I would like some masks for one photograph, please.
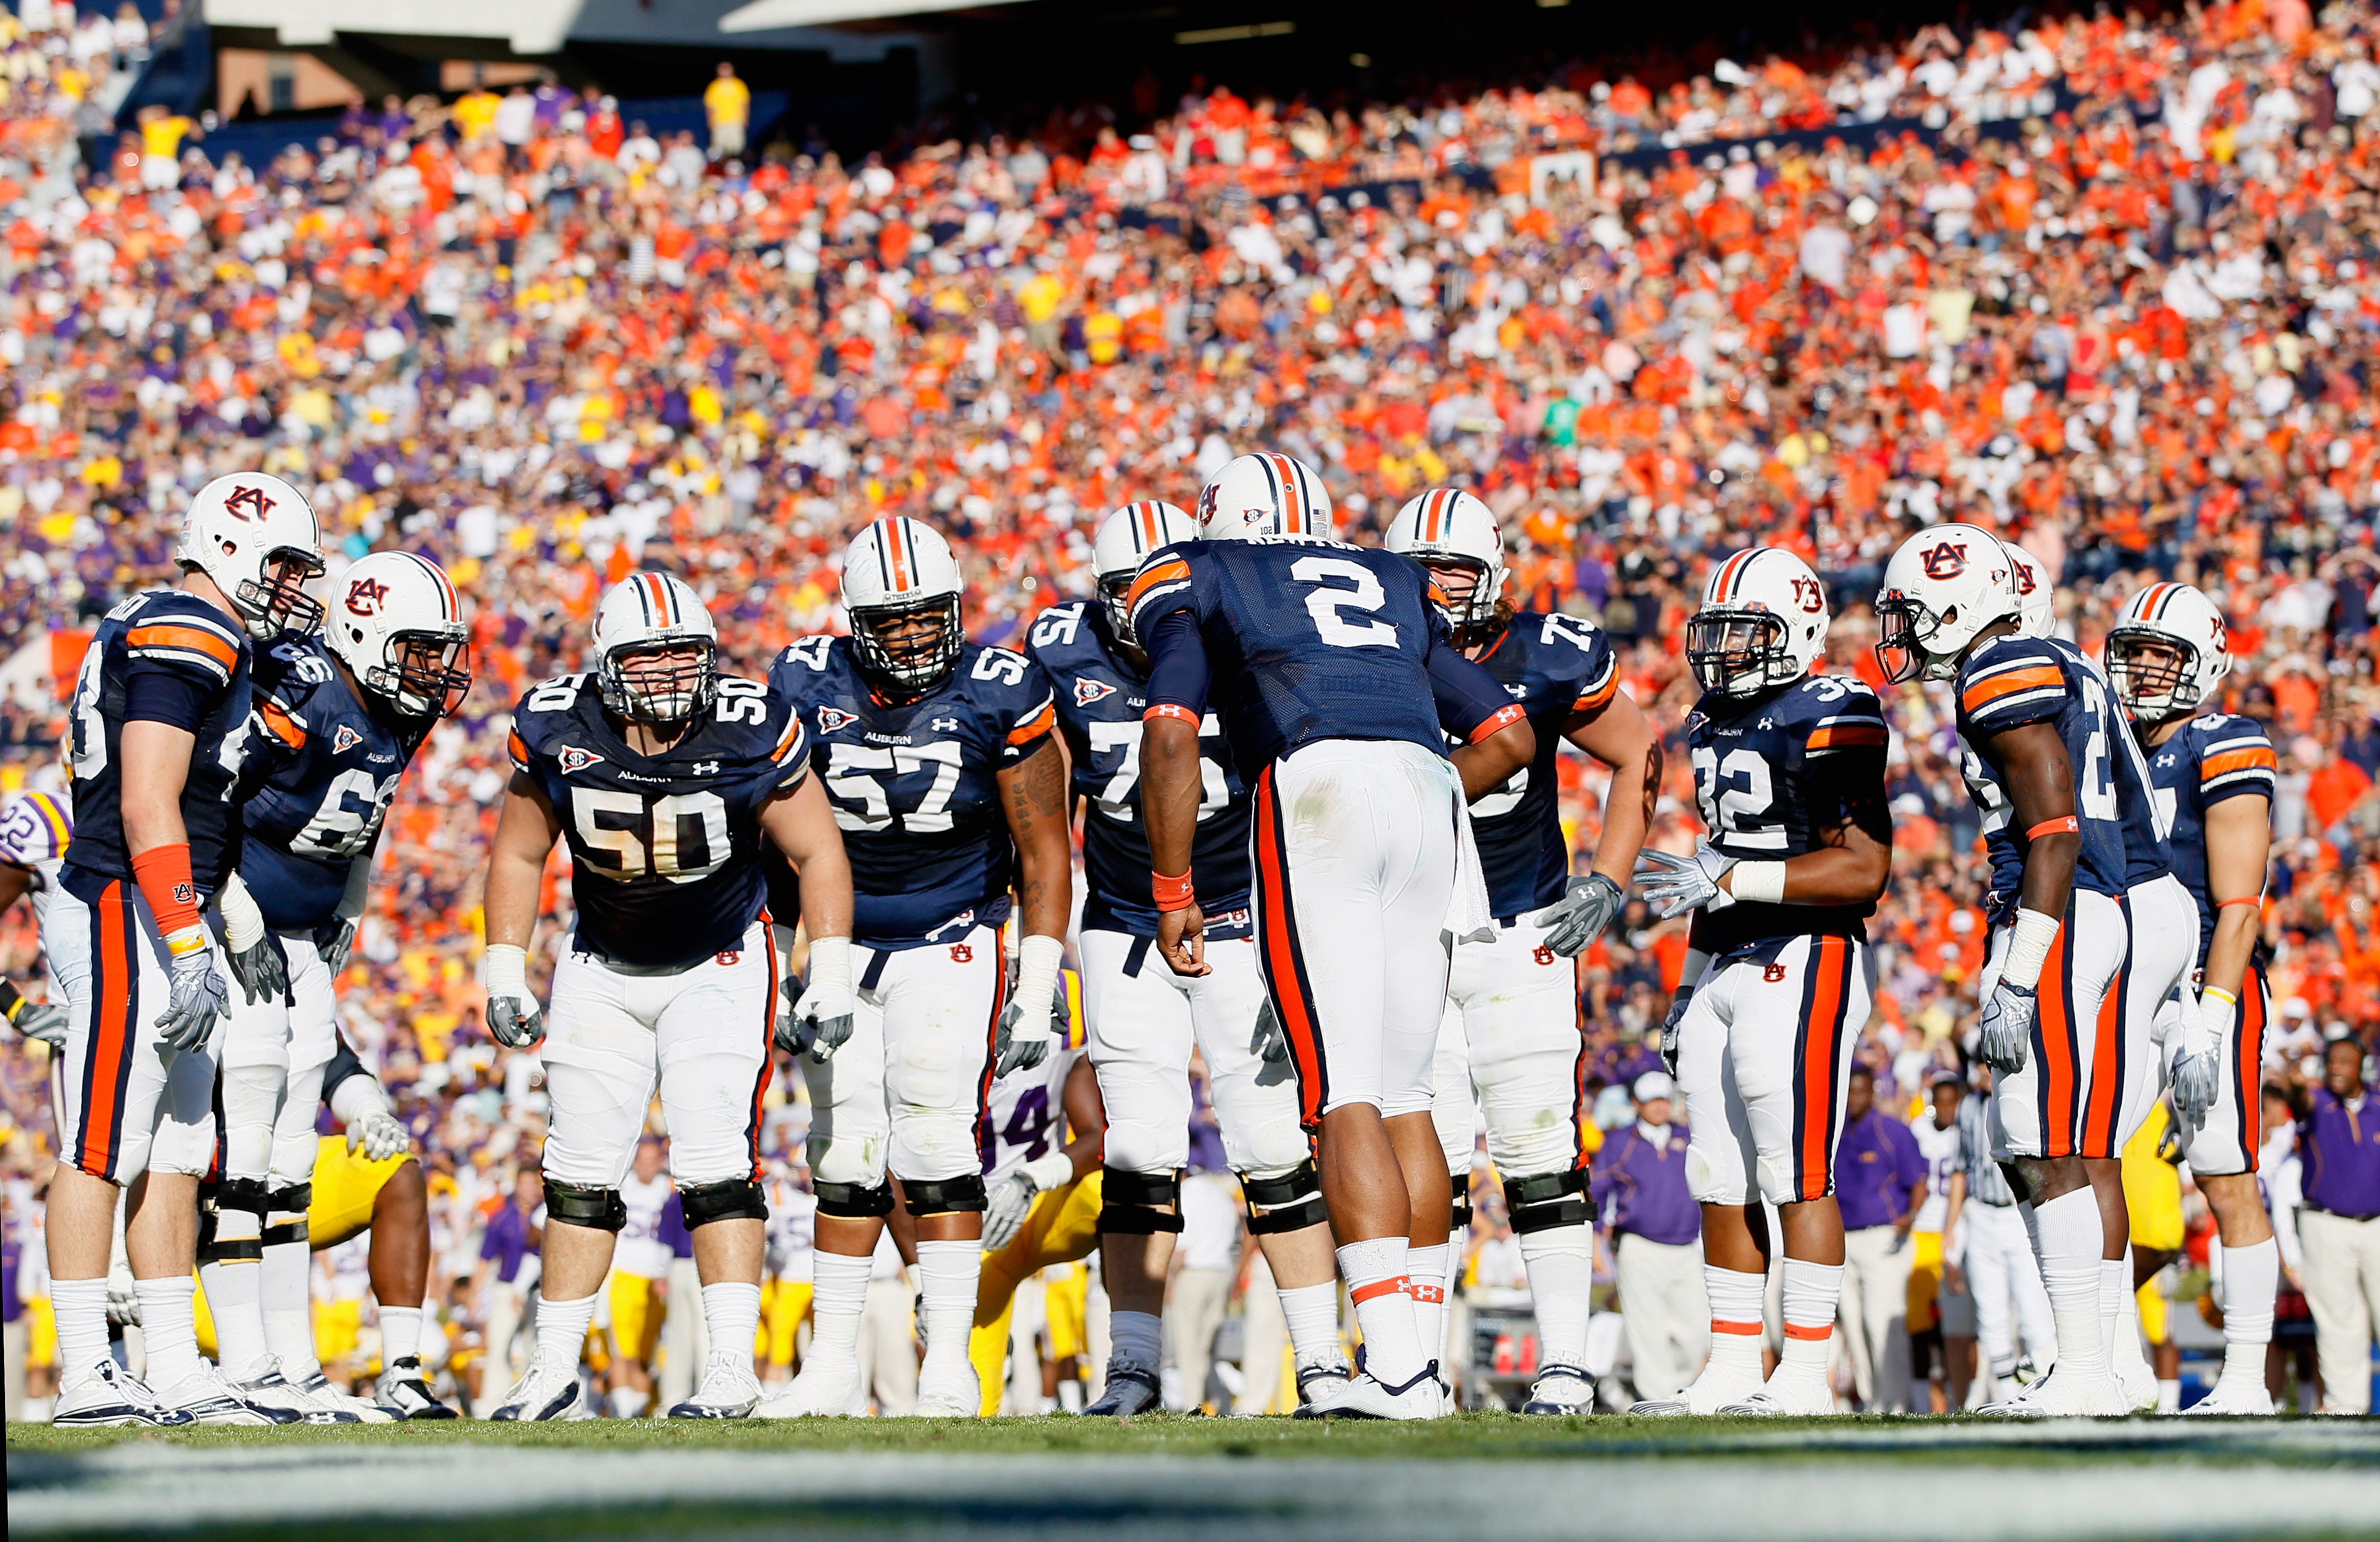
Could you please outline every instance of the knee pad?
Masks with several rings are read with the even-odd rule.
[[[699,1185],[682,1186],[679,1191],[685,1222],[689,1231],[715,1220],[736,1219],[768,1220],[768,1210],[760,1184],[748,1177]]]
[[[1781,1205],[1796,1202],[1801,1196],[1796,1194],[1796,1177],[1791,1159],[1783,1153],[1762,1151],[1758,1158],[1760,1187],[1764,1197],[1771,1203]]]
[[[814,1180],[813,1185],[819,1215],[841,1219],[871,1219],[889,1215],[893,1206],[893,1196],[889,1182],[881,1181],[871,1186],[857,1184]]]
[[[268,1193],[268,1222],[263,1231],[262,1242],[268,1246],[310,1241],[309,1213],[311,1201],[311,1182],[271,1188]]]
[[[1241,1174],[1243,1191],[1251,1208],[1247,1229],[1255,1236],[1298,1231],[1327,1220],[1327,1211],[1319,1187],[1318,1172],[1310,1158],[1285,1175],[1261,1179]]]
[[[1505,1189],[1513,1232],[1521,1236],[1555,1228],[1590,1222],[1593,1209],[1585,1198],[1589,1175],[1585,1170],[1576,1169],[1561,1172],[1506,1179]]]
[[[618,1232],[625,1227],[626,1217],[625,1206],[616,1188],[584,1187],[562,1183],[548,1177],[545,1182],[546,1202],[549,1219],[585,1228]]]
[[[1474,1212],[1472,1201],[1467,1191],[1458,1188],[1451,1208],[1450,1232],[1468,1232],[1474,1218]]]
[[[1181,1176],[1177,1171],[1153,1176],[1110,1167],[1102,1169],[1102,1207],[1097,1225],[1102,1234],[1143,1235],[1180,1233],[1184,1226],[1180,1213]],[[1172,1213],[1154,1208],[1164,1204],[1175,1207]]]
[[[197,1258],[200,1263],[253,1262],[261,1260],[268,1194],[261,1180],[231,1180],[202,1187],[200,1208],[200,1228]]]
[[[828,1136],[811,1141],[807,1153],[817,1190],[821,1194],[829,1184],[854,1191],[884,1186],[885,1179],[882,1164],[884,1143],[880,1136],[866,1138]]]
[[[1747,1202],[1743,1175],[1730,1167],[1723,1169],[1700,1145],[1690,1145],[1685,1160],[1684,1170],[1691,1196],[1697,1203],[1728,1206],[1741,1206]]]
[[[951,1213],[983,1212],[988,1207],[988,1193],[980,1173],[968,1173],[948,1180],[902,1180],[902,1191],[911,1214],[920,1216]]]

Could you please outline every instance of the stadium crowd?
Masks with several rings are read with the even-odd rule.
[[[2380,1033],[2380,637],[2373,629],[2380,443],[2371,403],[2380,324],[2380,19],[2369,5],[2240,0],[2155,18],[2107,12],[1816,59],[1609,77],[1589,65],[1524,85],[1370,104],[1200,93],[863,157],[783,140],[724,162],[556,86],[356,105],[320,143],[252,166],[152,119],[92,165],[73,152],[99,23],[0,17],[0,654],[18,658],[0,722],[0,788],[48,784],[60,719],[49,688],[101,613],[161,579],[186,496],[220,471],[261,467],[310,489],[341,562],[398,545],[443,563],[474,615],[476,686],[407,775],[343,997],[347,1037],[389,1087],[430,1170],[441,1312],[461,1378],[522,1257],[504,1212],[533,1185],[542,1097],[534,1056],[499,1051],[480,1023],[478,884],[505,771],[508,708],[527,683],[568,668],[601,589],[642,565],[682,573],[710,600],[735,668],[755,674],[793,637],[839,627],[835,560],[861,521],[905,512],[946,530],[970,580],[965,618],[978,641],[1008,640],[1043,604],[1086,593],[1091,524],[1128,498],[1188,495],[1237,449],[1279,445],[1324,470],[1351,539],[1368,540],[1406,495],[1441,482],[1475,489],[1512,532],[1518,601],[1598,619],[1621,654],[1624,687],[1674,739],[1694,698],[1681,626],[1712,553],[1757,539],[1795,549],[1836,590],[1830,667],[1880,681],[1864,598],[1904,533],[1953,514],[2020,539],[2058,575],[2060,624],[2087,649],[2143,582],[2180,577],[2216,594],[2231,625],[2231,709],[2266,722],[2282,759],[2265,932],[2277,1014],[2265,1071],[2284,1107],[2301,1110],[2327,1038]],[[1885,984],[1860,1049],[1881,1107],[1914,1114],[1937,1074],[1961,1070],[1985,939],[1973,822],[1948,723],[1913,686],[1892,694],[1896,880],[1873,928]],[[1596,1124],[1623,1132],[1685,945],[1636,904],[1581,964]],[[51,1129],[39,1045],[0,1051],[12,1273],[29,1280]],[[363,1373],[372,1344],[361,1260],[330,1253],[320,1287],[324,1357]],[[1475,1301],[1511,1303],[1510,1232],[1483,1192]],[[1654,843],[1684,850],[1697,833],[1686,757],[1675,754]],[[1572,757],[1563,795],[1574,850],[1593,845],[1604,785]],[[777,1077],[771,1147],[790,1172],[808,1123],[797,1076]],[[24,909],[0,921],[0,965],[38,980],[38,945]],[[547,910],[568,914],[568,872],[555,869]]]

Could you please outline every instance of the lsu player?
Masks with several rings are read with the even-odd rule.
[[[1678,1000],[1664,1028],[1665,1055],[1685,1097],[1692,1136],[1685,1170],[1702,1215],[1713,1347],[1707,1366],[1680,1398],[1636,1404],[1637,1414],[1823,1415],[1834,1410],[1826,1371],[1846,1252],[1833,1175],[1856,1040],[1869,1015],[1875,979],[1865,925],[1889,880],[1891,832],[1883,787],[1888,733],[1876,694],[1857,680],[1815,674],[1832,622],[1822,582],[1798,556],[1778,548],[1749,548],[1716,565],[1688,626],[1687,659],[1704,693],[1686,722],[1699,810],[1708,834],[1690,857],[1647,851],[1637,878],[1660,917],[1696,911]],[[1776,1370],[1761,1381],[1763,1303],[1767,1267],[1781,1240],[1783,1343]],[[1778,1206],[1783,1238],[1767,1236],[1763,1201]]]
[[[1964,775],[1982,818],[1990,866],[1994,934],[1979,1028],[1979,1055],[1993,1070],[1993,1145],[2021,1201],[2032,1205],[2032,1239],[2050,1300],[2059,1358],[2049,1374],[1985,1412],[2018,1416],[2125,1414],[2126,1397],[2113,1376],[2103,1311],[2107,1232],[2083,1154],[2095,1077],[2115,1074],[2095,1062],[2100,1014],[2131,947],[2124,905],[2129,867],[2110,735],[2123,731],[2098,673],[2074,651],[2023,635],[2006,549],[1990,532],[1954,521],[1924,530],[1907,540],[1888,563],[1876,603],[1879,661],[1888,680],[1952,683]]]
[[[1304,1405],[1298,1416],[1436,1418],[1443,1408],[1436,1346],[1443,1342],[1446,1271],[1415,1273],[1415,1254],[1444,1247],[1452,1200],[1432,1118],[1433,1062],[1449,974],[1448,941],[1492,929],[1464,802],[1507,781],[1535,756],[1535,736],[1524,707],[1452,645],[1437,585],[1405,559],[1333,540],[1329,494],[1311,467],[1285,455],[1248,455],[1228,463],[1199,498],[1199,540],[1165,547],[1148,557],[1128,592],[1128,622],[1151,661],[1144,721],[1142,788],[1160,956],[1178,976],[1209,974],[1194,863],[1204,783],[1198,734],[1212,698],[1239,775],[1255,783],[1256,934],[1270,1007],[1295,1071],[1303,1122],[1314,1135],[1338,1258],[1366,1343],[1366,1371],[1334,1400]]]
[[[542,1160],[547,1207],[537,1343],[529,1366],[492,1416],[519,1422],[566,1417],[578,1408],[580,1355],[625,1214],[621,1196],[658,1081],[675,1179],[700,1274],[710,1354],[694,1396],[670,1409],[670,1417],[721,1418],[748,1415],[760,1398],[753,1370],[766,1214],[759,1182],[762,1101],[771,1072],[779,965],[763,903],[762,840],[775,843],[798,870],[807,921],[821,940],[848,934],[848,873],[823,795],[808,774],[806,735],[792,704],[763,684],[719,673],[716,626],[695,591],[673,576],[644,571],[605,594],[594,618],[591,670],[533,686],[515,710],[511,746],[515,768],[492,850],[487,898],[487,1026],[504,1045],[541,1050],[552,1114]],[[570,842],[577,922],[568,949],[553,968],[552,1038],[525,976],[544,863],[558,835]]]
[[[1457,1192],[1454,1230],[1466,1230],[1475,1090],[1529,1277],[1544,1358],[1523,1412],[1554,1415],[1588,1411],[1595,1390],[1585,1366],[1594,1248],[1587,1150],[1582,1140],[1585,1040],[1579,1023],[1575,959],[1616,913],[1658,796],[1662,761],[1659,739],[1633,701],[1619,691],[1616,658],[1599,627],[1569,615],[1518,612],[1501,596],[1509,577],[1495,516],[1471,493],[1439,487],[1407,502],[1384,532],[1383,546],[1418,561],[1445,594],[1455,642],[1525,708],[1536,731],[1536,758],[1508,783],[1474,800],[1469,812],[1497,928],[1493,939],[1455,948],[1439,1050],[1439,1128]],[[1589,875],[1572,876],[1559,807],[1557,759],[1565,739],[1611,770],[1611,793]]]
[[[630,1173],[619,1187],[626,1218],[615,1245],[611,1275],[606,1286],[612,1355],[608,1373],[610,1407],[616,1417],[642,1417],[654,1396],[650,1366],[661,1340],[665,1312],[665,1285],[674,1257],[662,1220],[675,1193],[664,1173],[665,1153],[662,1141],[649,1135],[639,1141]]]
[[[13,795],[0,809],[0,915],[4,915],[21,898],[30,895],[37,930],[45,931],[48,911],[72,836],[71,798],[64,793],[30,790]],[[55,1056],[64,1048],[67,1011],[57,1000],[36,1003],[23,997],[12,983],[0,979],[0,1014],[20,1036],[44,1043]]]
[[[468,633],[454,587],[436,565],[407,552],[382,552],[358,559],[337,580],[320,635],[281,638],[255,659],[252,750],[242,787],[244,835],[237,876],[222,897],[227,937],[262,928],[267,967],[261,990],[243,974],[226,1010],[221,1047],[221,1176],[202,1193],[201,1276],[225,1374],[261,1398],[277,1398],[303,1411],[385,1418],[372,1402],[339,1392],[317,1370],[302,1385],[286,1377],[315,1361],[309,1311],[309,1189],[319,1151],[314,1120],[339,1043],[334,987],[364,906],[375,846],[407,766],[435,724],[460,706],[469,688]],[[418,1286],[407,1299],[381,1299],[386,1361],[416,1358],[422,1301]]]
[[[179,589],[145,590],[115,607],[93,634],[72,694],[68,754],[77,832],[50,904],[44,948],[69,1005],[60,1163],[48,1196],[47,1233],[65,1384],[55,1415],[59,1425],[295,1422],[298,1412],[249,1401],[200,1356],[195,1337],[193,1227],[199,1182],[214,1160],[215,1027],[226,1000],[225,951],[246,953],[251,968],[268,953],[261,926],[217,943],[201,909],[231,880],[241,840],[236,791],[249,746],[251,646],[314,629],[322,609],[301,587],[324,567],[314,514],[295,488],[276,478],[244,471],[213,480],[192,501],[175,557],[184,575]],[[141,1176],[126,1232],[155,1394],[117,1368],[106,1352],[106,1277],[118,1188]]]
[[[2146,757],[2157,803],[2169,815],[2173,870],[2196,898],[2195,978],[2159,1006],[2163,1018],[2177,1030],[2196,1019],[2201,1036],[2193,1052],[2173,1046],[2171,1078],[2182,1153],[2216,1216],[2223,1255],[2225,1360],[2216,1388],[2192,1413],[2268,1415],[2274,1410],[2263,1374],[2278,1282],[2278,1251],[2258,1180],[2261,1063],[2270,999],[2261,952],[2261,904],[2269,855],[2277,761],[2266,733],[2254,720],[2221,711],[2220,685],[2231,664],[2221,612],[2192,585],[2152,584],[2135,594],[2107,637],[2107,671]]]
[[[1194,1045],[1203,1061],[1227,1156],[1252,1207],[1249,1225],[1279,1284],[1305,1397],[1327,1400],[1349,1381],[1339,1337],[1335,1269],[1318,1182],[1279,1032],[1257,1029],[1265,992],[1250,921],[1248,845],[1252,801],[1210,711],[1201,722],[1201,797],[1194,855],[1214,911],[1206,927],[1206,976],[1181,977],[1150,958],[1159,917],[1148,892],[1149,854],[1140,810],[1141,745],[1148,665],[1123,603],[1135,574],[1150,552],[1197,537],[1189,514],[1150,500],[1112,511],[1095,532],[1092,564],[1099,598],[1046,610],[1033,625],[1029,652],[1054,686],[1058,722],[1071,756],[1074,795],[1084,802],[1084,879],[1087,892],[1079,933],[1091,1050],[1107,1121],[1100,1272],[1111,1301],[1111,1359],[1103,1392],[1087,1413],[1133,1415],[1159,1403],[1161,1315],[1179,1210],[1192,1105],[1189,1068]]]
[[[1071,844],[1049,682],[1022,653],[969,644],[962,627],[960,570],[942,537],[917,520],[889,516],[867,526],[846,550],[842,579],[851,635],[809,637],[790,646],[771,669],[772,686],[799,704],[813,735],[812,758],[850,854],[856,898],[852,944],[813,948],[810,984],[795,1014],[814,1111],[808,1155],[818,1203],[810,1356],[786,1393],[763,1408],[766,1416],[844,1415],[863,1406],[857,1333],[873,1255],[897,1176],[917,1229],[926,1350],[916,1408],[920,1415],[976,1417],[981,1399],[966,1350],[978,1299],[986,1192],[976,1134],[992,1079],[1046,1056],[1069,910]],[[1012,886],[1018,899],[1018,971],[1013,996],[1004,984]],[[825,985],[840,1004],[830,1014],[812,999]]]

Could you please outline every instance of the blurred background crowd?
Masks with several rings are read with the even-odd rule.
[[[2380,75],[2371,6],[2265,0],[2032,20],[1692,70],[1656,59],[1386,100],[1242,98],[1228,88],[903,141],[847,161],[812,135],[748,142],[749,91],[722,66],[700,130],[651,133],[611,98],[550,84],[355,104],[311,148],[213,155],[200,122],[151,108],[124,135],[91,135],[84,103],[148,44],[144,22],[26,0],[0,38],[0,790],[55,784],[59,693],[97,616],[134,589],[164,579],[186,495],[223,470],[259,466],[310,490],[339,569],[368,551],[404,546],[443,562],[472,611],[476,686],[416,761],[392,814],[363,935],[342,984],[345,1031],[392,1091],[431,1177],[437,1305],[462,1382],[527,1269],[505,1209],[532,1218],[543,1095],[534,1055],[499,1051],[480,1024],[478,884],[505,770],[508,710],[527,683],[576,666],[597,594],[640,565],[681,573],[710,601],[736,669],[756,674],[790,637],[837,627],[840,550],[866,518],[905,512],[946,531],[968,576],[971,634],[1007,641],[1044,605],[1088,592],[1088,533],[1106,508],[1146,495],[1183,504],[1234,452],[1278,446],[1319,467],[1356,541],[1425,486],[1468,486],[1506,521],[1519,602],[1597,619],[1614,640],[1626,689],[1676,742],[1694,697],[1680,625],[1714,556],[1755,541],[1791,546],[1828,578],[1837,613],[1828,667],[1878,682],[1866,596],[1903,534],[1953,515],[2019,539],[2057,575],[2059,626],[2091,650],[2129,593],[2161,577],[2199,583],[2226,611],[2236,660],[2227,705],[2266,722],[2282,760],[2265,930],[2276,1010],[2265,1062],[2280,1156],[2331,1039],[2380,1031],[2380,682],[2374,682],[2380,303]],[[1940,707],[1915,686],[1889,692],[1897,878],[1873,927],[1884,986],[1858,1051],[1892,1118],[1919,1117],[1937,1075],[1962,1074],[1985,934],[1973,815]],[[1633,905],[1579,972],[1596,1136],[1633,1129],[1685,939]],[[38,1282],[37,1205],[53,1145],[40,1046],[0,1047],[12,1319]],[[1482,1156],[1475,1287],[1487,1365],[1528,1375],[1524,1286]],[[375,1343],[360,1258],[322,1257],[323,1358],[365,1370]],[[791,1184],[807,1121],[798,1076],[777,1077],[769,1147]],[[1674,752],[1655,844],[1687,850],[1698,832],[1686,757]],[[1601,771],[1566,759],[1563,813],[1575,850],[1597,834]],[[2186,1196],[2192,1241],[2160,1287],[2195,1317],[2210,1222]],[[39,994],[39,942],[26,907],[0,920],[0,965]],[[568,871],[556,866],[543,943],[566,936]],[[1208,1395],[1204,1343],[1179,1395]],[[777,1239],[791,1281],[805,1241]]]

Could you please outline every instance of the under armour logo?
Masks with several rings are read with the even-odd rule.
[[[1524,699],[1527,694],[1525,686],[1518,684],[1508,684],[1505,687],[1510,695],[1516,699]]]
[[[821,734],[831,734],[856,720],[855,714],[832,707],[822,706],[818,709],[818,720]]]
[[[366,577],[351,581],[346,600],[346,607],[356,615],[369,617],[378,614],[382,604],[390,592],[390,586],[376,579]]]
[[[720,769],[721,762],[713,761],[696,762],[690,769],[692,774],[698,776],[708,776],[715,774]]]
[[[224,505],[225,512],[244,520],[262,521],[276,504],[260,487],[243,485],[235,489],[225,497]]]
[[[1116,687],[1101,682],[1083,677],[1077,677],[1075,684],[1075,700],[1078,706],[1088,706],[1115,693]]]
[[[334,754],[341,753],[361,742],[362,735],[350,725],[340,724],[334,735]]]
[[[606,757],[595,752],[576,747],[566,747],[558,751],[557,761],[565,774],[575,774],[605,760]]]
[[[2156,765],[2161,768],[2170,768],[2177,763],[2177,758],[2173,753],[2161,753],[2156,759]]]
[[[1943,581],[1957,577],[1964,572],[1969,562],[1964,543],[1946,540],[1921,554],[1921,562],[1926,577],[1937,581]]]
[[[960,723],[956,718],[945,718],[931,719],[930,727],[931,731],[955,733],[960,729]]]

